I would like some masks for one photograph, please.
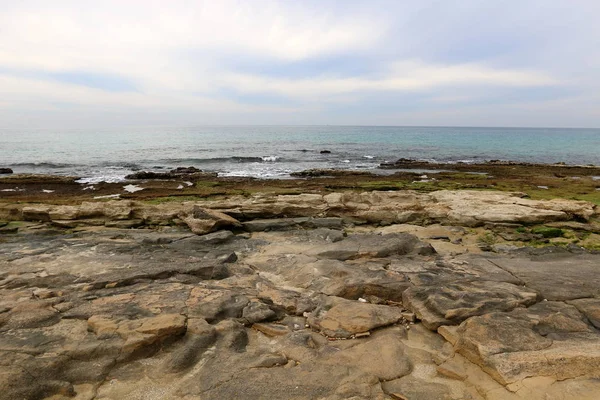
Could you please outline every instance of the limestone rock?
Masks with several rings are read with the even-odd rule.
[[[335,305],[327,310],[319,308],[309,315],[308,319],[308,323],[312,328],[320,330],[326,335],[330,337],[347,338],[355,334],[366,332],[379,327],[390,325],[396,323],[402,319],[401,309],[394,307],[349,301],[340,299],[335,301]]]
[[[335,353],[324,360],[325,363],[336,365],[359,368],[362,372],[376,376],[379,380],[386,381],[396,379],[409,374],[413,368],[409,357],[405,354],[404,347],[398,335],[394,333],[387,333],[385,334],[377,335],[373,340],[358,344],[348,349]]]
[[[527,309],[516,309],[509,313],[493,313],[468,319],[457,330],[458,340],[455,346],[457,351],[473,362],[479,365],[500,383],[506,385],[530,376],[552,376],[560,380],[582,376],[595,377],[600,376],[600,350],[597,345],[600,335],[589,327],[575,308],[561,303],[543,302]]]
[[[534,291],[505,282],[474,281],[470,282],[443,283],[439,286],[420,286],[412,287],[403,292],[403,305],[415,313],[417,317],[427,328],[434,330],[443,325],[457,324],[472,316],[485,314],[495,311],[509,311],[519,306],[525,306],[533,304],[538,300],[538,294]]]
[[[586,299],[577,299],[566,302],[576,307],[588,320],[596,329],[600,329],[600,299],[596,298],[590,298]]]
[[[190,214],[180,214],[180,218],[186,223],[193,233],[201,235],[215,231],[227,227],[237,227],[242,225],[237,220],[223,213],[213,210],[206,209],[195,206]]]

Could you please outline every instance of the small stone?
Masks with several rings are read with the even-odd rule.
[[[54,297],[58,296],[57,295],[57,293],[51,290],[47,289],[37,289],[33,291],[33,295],[38,298],[42,299],[46,299]]]
[[[413,322],[414,323],[416,321],[416,317],[414,313],[409,311],[403,311],[401,314],[404,319],[409,322]]]
[[[266,323],[256,323],[251,326],[258,331],[263,333],[268,336],[280,336],[288,334],[290,331],[286,326],[282,325]]]

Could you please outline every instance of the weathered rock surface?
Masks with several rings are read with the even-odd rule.
[[[494,313],[472,318],[464,322],[457,330],[458,341],[455,345],[457,351],[480,366],[500,383],[508,384],[533,376],[545,376],[560,380],[584,376],[600,379],[600,348],[598,344],[599,336],[598,331],[591,327],[575,307],[558,302],[541,302],[527,309],[516,309],[509,313]]]
[[[416,222],[435,222],[465,226],[481,226],[487,223],[510,223],[533,224],[567,221],[575,217],[581,220],[588,220],[599,213],[594,204],[582,201],[557,200],[539,201],[521,198],[519,194],[479,191],[440,191],[427,194],[407,191],[399,192],[373,192],[360,193],[348,192],[323,195],[317,194],[285,195],[274,196],[258,194],[248,197],[232,197],[225,200],[213,201],[208,200],[199,204],[191,202],[153,205],[128,201],[113,201],[98,203],[85,202],[78,206],[30,205],[23,206],[15,205],[0,208],[0,219],[7,220],[45,221],[56,220],[74,220],[83,225],[92,220],[110,221],[117,219],[138,219],[149,225],[177,223],[180,218],[185,218],[201,209],[213,209],[241,221],[249,221],[246,226],[249,231],[289,229],[293,226],[339,228],[340,220],[331,218],[343,218],[370,223],[381,224]],[[256,219],[288,218],[292,219],[267,222]],[[293,219],[308,217],[327,218],[322,220]]]
[[[482,253],[475,244],[476,234],[460,227],[388,225],[396,221],[425,218],[446,222],[460,220],[473,226],[481,223],[569,218],[574,214],[585,220],[588,204],[532,202],[514,197],[462,196],[439,192],[429,195],[410,193],[384,193],[281,196],[268,204],[265,196],[206,204],[149,205],[126,201],[84,204],[77,206],[27,205],[10,214],[44,223],[20,222],[18,231],[0,239],[0,399],[223,399],[230,398],[331,399],[548,399],[595,399],[600,389],[600,280],[600,255],[585,253],[528,252]],[[387,226],[380,228],[348,226],[351,217]],[[143,221],[143,229],[122,229],[121,221]],[[282,220],[251,220],[252,216],[268,217],[288,215]],[[77,221],[68,231],[58,226],[57,221]],[[481,206],[477,213],[469,212],[468,202]]]
[[[202,235],[208,233],[224,228],[238,227],[242,225],[237,220],[223,213],[213,210],[211,210],[194,206],[190,213],[183,213],[179,215],[180,219],[190,228],[193,233]]]
[[[446,282],[440,281],[434,286],[420,286],[412,287],[403,292],[403,304],[414,312],[427,328],[434,330],[443,325],[451,325],[458,324],[468,318],[478,315],[488,314],[495,311],[509,311],[520,306],[528,306],[537,302],[538,296],[535,291],[517,286],[511,283],[476,280],[460,282]]]
[[[356,334],[368,332],[373,329],[394,324],[398,322],[402,319],[401,309],[382,305],[369,304],[339,299],[332,298],[308,316],[308,325],[330,337],[341,338],[348,338]],[[333,306],[329,305],[333,302]]]

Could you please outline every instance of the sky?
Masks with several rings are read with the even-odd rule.
[[[491,0],[347,1],[309,0],[298,1],[228,0],[193,1],[81,0],[30,1],[0,0],[0,128],[93,127],[132,125],[216,125],[275,124],[303,125],[326,124],[344,125],[600,127],[600,0]]]

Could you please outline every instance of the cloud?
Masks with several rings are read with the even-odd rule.
[[[321,77],[306,79],[286,79],[238,74],[233,74],[226,76],[221,80],[223,85],[234,87],[241,91],[252,92],[267,92],[276,93],[293,97],[307,97],[319,95],[344,94],[365,91],[414,91],[429,90],[442,86],[466,86],[481,85],[520,86],[529,87],[551,85],[558,84],[557,80],[542,72],[522,70],[500,70],[474,64],[454,65],[429,65],[416,61],[403,61],[394,63],[390,66],[388,74],[381,78],[364,78],[360,77],[342,78],[335,78]]]
[[[565,0],[521,2],[509,0],[500,7],[481,0],[466,0],[457,4],[436,1],[404,2],[387,0],[330,2],[311,0],[296,2],[268,0],[172,1],[107,1],[70,0],[56,2],[26,1],[4,2],[0,20],[0,90],[2,115],[20,110],[30,113],[85,109],[89,115],[104,115],[109,109],[122,115],[156,112],[171,113],[173,123],[181,119],[202,124],[210,119],[243,123],[344,123],[336,109],[348,106],[355,110],[352,123],[373,121],[365,110],[372,109],[388,97],[403,96],[403,104],[416,103],[423,109],[422,124],[428,124],[427,110],[436,115],[452,112],[452,121],[474,119],[472,101],[503,107],[503,116],[512,114],[521,97],[540,105],[531,109],[531,124],[540,123],[549,115],[571,121],[580,115],[593,125],[593,117],[586,107],[565,101],[562,112],[547,102],[577,95],[588,98],[600,87],[600,59],[594,50],[599,44],[600,30],[594,16],[600,11],[597,1],[583,0],[575,8]],[[386,124],[401,112],[387,116]]]

